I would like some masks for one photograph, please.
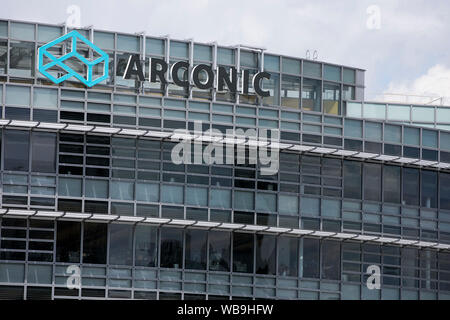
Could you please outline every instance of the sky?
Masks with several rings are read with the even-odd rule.
[[[153,36],[169,35],[174,39],[193,39],[199,42],[216,42],[221,45],[234,45],[241,44],[265,48],[267,52],[305,58],[307,50],[318,53],[318,60],[366,69],[366,100],[393,100],[425,103],[441,97],[444,104],[450,105],[450,1],[446,0],[252,0],[48,0],[31,1],[27,0],[3,0],[0,18],[59,24],[74,18],[72,8],[75,4],[79,9],[81,27],[92,26],[96,29],[132,33],[143,32]],[[410,95],[427,96],[414,98]]]

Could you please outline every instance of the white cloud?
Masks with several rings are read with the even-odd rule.
[[[391,94],[410,95],[408,102],[423,103],[431,102],[432,100],[436,100],[435,103],[439,103],[450,104],[450,69],[444,65],[438,64],[430,68],[429,68],[427,72],[414,80],[410,81],[394,82],[389,83],[388,88],[384,93],[385,99],[392,100],[396,97]],[[402,101],[402,100],[406,101],[406,97],[398,96],[396,100]]]

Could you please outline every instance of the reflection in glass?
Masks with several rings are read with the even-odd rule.
[[[4,170],[23,171],[29,171],[29,132],[25,131],[11,130],[5,130],[5,143],[4,150],[5,154],[4,159]]]
[[[290,276],[297,277],[298,261],[298,239],[289,237],[280,237],[278,240],[278,275],[283,276]]]
[[[300,78],[294,76],[282,75],[281,92],[281,105],[287,107],[296,108],[300,108]]]
[[[179,229],[165,228],[161,228],[161,256],[160,267],[165,268],[182,268],[183,244],[183,230]]]
[[[319,272],[319,263],[320,243],[318,239],[314,239],[304,238],[302,241],[301,254],[300,258],[301,264],[301,271],[300,276],[307,278],[319,278],[320,273]]]
[[[230,242],[231,234],[228,232],[211,231],[209,234],[209,270],[216,271],[230,271]]]
[[[133,246],[133,226],[124,224],[110,224],[109,257],[109,264],[116,265],[126,265],[131,266],[133,263],[133,254],[132,250]]]
[[[428,208],[437,208],[437,172],[422,170],[421,173],[421,195],[422,193],[421,200],[421,206]]]
[[[273,275],[276,271],[276,237],[268,235],[256,235],[256,274],[269,274]]]
[[[400,192],[401,188],[400,177],[400,167],[390,166],[384,166],[383,171],[383,175],[384,197],[384,201],[388,202],[399,203],[400,201]]]
[[[155,267],[157,260],[157,228],[149,226],[138,225],[135,230],[135,266]]]
[[[341,114],[340,107],[340,86],[335,84],[325,83],[324,82],[323,93],[323,104],[324,112],[330,114],[338,115]]]
[[[106,264],[107,240],[107,229],[108,225],[101,223],[85,223],[83,233],[83,263],[102,264]]]
[[[57,224],[56,254],[56,261],[59,262],[77,263],[80,262],[80,256],[81,234],[81,225],[79,222],[63,221],[58,221]]]
[[[34,43],[18,42],[12,42],[10,50],[10,60],[9,71],[10,75],[22,77],[32,77],[34,74],[35,64],[35,60]]]
[[[186,239],[185,262],[185,268],[187,269],[206,270],[207,241],[207,231],[203,230],[187,230],[186,233]]]
[[[336,241],[327,241],[322,241],[322,278],[332,280],[339,280],[340,276],[340,243]]]
[[[253,234],[235,233],[233,239],[233,272],[237,272],[252,273],[253,271],[253,255],[254,247],[253,238]]]
[[[419,178],[419,170],[412,168],[403,168],[403,202],[401,202],[405,205],[411,205],[418,206],[420,197],[419,196],[420,189]]]
[[[40,132],[32,132],[32,172],[54,173],[56,165],[56,133]]]
[[[320,112],[321,110],[321,81],[317,80],[307,79],[303,79],[302,98],[302,107],[304,110]]]

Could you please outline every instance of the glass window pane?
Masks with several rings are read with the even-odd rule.
[[[135,266],[155,267],[157,264],[157,247],[158,249],[157,240],[157,233],[158,229],[152,226],[148,226],[138,225],[135,230]]]
[[[94,42],[97,47],[104,49],[109,49],[113,50],[114,48],[114,35],[113,33],[109,33],[101,32],[94,31]]]
[[[344,161],[344,197],[347,198],[357,199],[361,199],[361,163],[356,162],[352,161]]]
[[[237,191],[237,189],[234,193],[234,208],[244,210],[254,210],[254,194],[253,192],[241,191]]]
[[[406,121],[410,121],[410,106],[404,105],[388,105],[388,120]]]
[[[450,174],[441,172],[440,174],[439,172],[439,179],[440,187],[439,191],[440,197],[440,207],[441,209],[450,210]]]
[[[377,141],[382,141],[382,127],[381,123],[377,123],[367,122],[365,124],[365,138],[370,140]]]
[[[165,41],[162,39],[160,39],[146,38],[146,46],[145,50],[147,55],[158,55],[163,56],[165,53]]]
[[[34,107],[40,107],[53,108],[51,109],[57,108],[57,90],[41,88],[35,88],[34,90],[33,99],[33,103]]]
[[[159,186],[158,184],[148,183],[139,183],[139,181],[136,185],[136,200],[140,201],[151,202],[155,202],[159,201]]]
[[[83,238],[83,263],[102,264],[106,264],[107,240],[107,229],[108,225],[101,223],[84,223]]]
[[[185,269],[206,270],[207,241],[207,236],[208,232],[204,230],[187,230],[186,233],[185,261]]]
[[[282,75],[281,92],[281,105],[287,107],[296,108],[300,108],[300,79],[301,78],[287,75]]]
[[[253,234],[238,233],[234,233],[233,240],[233,272],[252,273],[253,271],[254,244]]]
[[[212,47],[204,45],[196,44],[194,44],[194,60],[211,61],[212,61]]]
[[[5,39],[8,35],[8,25],[7,21],[0,21],[0,37],[5,37]]]
[[[132,250],[133,246],[133,226],[125,224],[110,224],[109,257],[109,265],[124,265],[131,266],[133,263],[133,254]]]
[[[167,228],[161,228],[161,258],[160,267],[165,268],[182,268],[183,250],[183,230],[179,229]]]
[[[217,59],[217,63],[219,64],[234,65],[235,63],[234,59],[235,55],[234,50],[232,49],[224,48],[220,48],[220,46],[217,50],[217,55],[218,55]]]
[[[401,168],[393,166],[383,166],[383,177],[384,197],[384,201],[388,202],[399,203],[400,201],[400,194],[401,186],[400,173]]]
[[[312,77],[321,78],[321,66],[320,64],[307,61],[303,61],[303,75],[308,77]]]
[[[132,182],[116,181],[112,181],[110,188],[111,194],[111,198],[115,199],[126,200],[133,200],[134,198],[134,183]]]
[[[410,145],[419,146],[420,144],[420,129],[416,128],[406,127],[404,127],[404,143]]]
[[[346,115],[350,117],[362,118],[362,104],[360,103],[347,102],[346,105]]]
[[[4,159],[4,170],[23,171],[29,171],[29,145],[30,141],[29,132],[25,131],[11,130],[4,130],[5,138],[5,143],[4,150],[5,154]]]
[[[419,195],[420,189],[420,183],[419,170],[411,168],[403,168],[403,205],[411,205],[418,206],[420,197]]]
[[[272,71],[279,72],[280,70],[280,60],[279,56],[268,55],[264,55],[264,69],[267,71]]]
[[[257,193],[256,196],[256,210],[264,212],[276,212],[277,203],[276,198],[276,194],[261,193]]]
[[[325,65],[324,68],[324,79],[327,80],[339,82],[341,81],[341,68],[337,66]]]
[[[256,274],[267,274],[274,275],[276,271],[276,237],[268,235],[256,235]]]
[[[419,107],[413,106],[412,109],[412,121],[421,122],[434,122],[435,119],[434,114],[434,107]]]
[[[174,41],[170,41],[170,57],[187,58],[189,57],[189,47],[188,43]]]
[[[282,72],[291,74],[300,75],[301,71],[301,64],[300,60],[293,59],[289,58],[284,58],[283,56],[282,61]]]
[[[140,38],[135,36],[121,35],[117,35],[117,49],[122,51],[126,51],[139,52],[140,50]]]
[[[437,208],[437,172],[430,171],[426,170],[421,170],[421,206],[428,208]]]
[[[253,52],[241,51],[240,52],[240,62],[241,66],[252,68],[257,68],[258,66],[258,54]]]
[[[363,137],[362,132],[362,121],[345,119],[345,122],[344,127],[344,131],[345,137],[361,138]]]
[[[330,280],[340,280],[340,243],[336,241],[329,241],[327,240],[322,242],[322,278]]]
[[[296,277],[298,268],[298,239],[289,237],[279,237],[278,242],[278,275],[283,276],[289,276]]]
[[[365,200],[381,201],[381,165],[377,164],[370,164],[366,163],[364,166],[364,196]]]
[[[31,77],[34,75],[35,65],[35,56],[34,43],[16,42],[11,42],[10,55],[9,74],[14,76],[23,77]]]
[[[210,205],[211,207],[222,208],[231,208],[231,190],[223,189],[211,189],[210,194]]]
[[[343,82],[345,83],[349,83],[354,84],[355,82],[355,70],[351,69],[344,68],[343,71]]]
[[[71,178],[66,178],[60,177],[59,180],[58,193],[60,196],[81,197],[82,189],[82,181],[81,179]]]
[[[438,140],[437,131],[426,130],[422,130],[422,145],[426,147],[437,148],[438,142]]]
[[[298,213],[298,197],[296,196],[291,196],[280,194],[278,204],[279,202],[279,213],[284,214],[293,215],[297,215]]]
[[[340,105],[340,85],[337,85],[328,83],[324,83],[323,88],[323,108],[325,113],[330,114],[339,115],[341,114]]]
[[[173,185],[162,185],[161,194],[161,200],[162,202],[171,203],[176,203],[183,204],[184,188],[183,186]]]
[[[32,132],[32,172],[54,173],[56,169],[56,133],[40,132]]]
[[[62,28],[60,27],[38,25],[38,40],[39,42],[43,42],[45,43],[54,40],[62,35]]]
[[[320,112],[321,110],[321,81],[317,80],[307,79],[303,79],[302,98],[302,107],[304,110]]]
[[[28,87],[11,86],[7,86],[6,89],[6,104],[19,105],[26,106],[30,106],[30,88]]]
[[[7,72],[7,54],[8,46],[6,41],[0,41],[0,74],[6,74]]]
[[[363,115],[365,118],[380,119],[385,119],[386,117],[386,105],[382,104],[375,104],[365,103],[363,107]]]
[[[389,142],[397,143],[401,143],[401,126],[385,125],[384,137],[384,141]]]
[[[320,274],[319,272],[320,270],[319,258],[320,256],[320,243],[318,239],[314,239],[304,238],[303,240],[302,238],[301,257],[300,255],[301,271],[300,276],[307,278],[319,278]]]
[[[209,270],[214,271],[230,271],[230,249],[231,233],[228,232],[212,231],[209,234]]]
[[[207,206],[208,198],[208,190],[207,188],[195,187],[189,187],[186,193],[186,204],[200,206]]]
[[[95,198],[101,198],[105,199],[108,198],[108,181],[106,180],[100,180],[86,179],[85,186],[85,195],[86,197]]]
[[[59,262],[77,263],[80,262],[81,238],[81,223],[77,222],[67,221],[58,221],[57,224],[56,254],[56,261]]]
[[[35,26],[34,24],[30,24],[11,22],[10,25],[11,28],[10,33],[11,38],[21,40],[26,40],[33,41],[35,38]]]

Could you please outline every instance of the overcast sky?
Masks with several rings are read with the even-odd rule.
[[[144,31],[149,35],[168,35],[176,39],[193,39],[200,42],[217,42],[224,45],[243,44],[266,48],[268,52],[304,57],[307,50],[317,50],[319,60],[366,69],[366,98],[385,92],[403,93],[450,97],[450,2],[446,0],[305,0],[157,0],[35,0],[2,1],[1,18],[51,23],[63,23],[70,15],[67,11],[69,6],[76,5],[80,7],[82,27],[92,25],[98,29],[135,33]]]

